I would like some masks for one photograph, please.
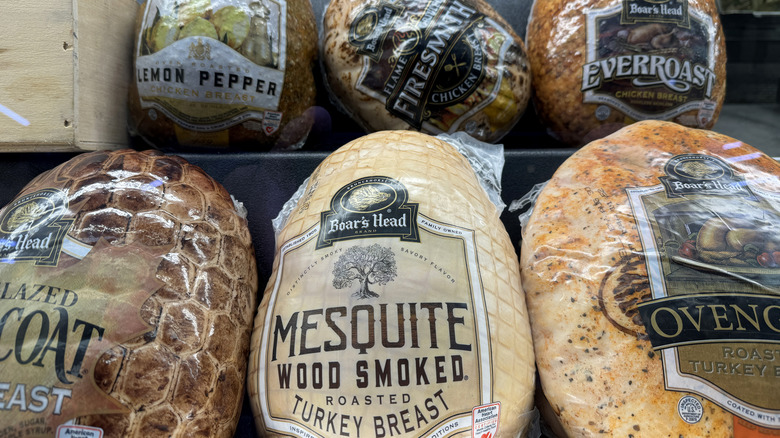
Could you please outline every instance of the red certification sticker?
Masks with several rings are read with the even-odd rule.
[[[69,425],[60,425],[57,429],[56,438],[73,438],[77,437],[82,438],[103,438],[103,430],[99,428],[85,426]]]
[[[493,438],[496,434],[499,425],[500,403],[495,403],[476,407],[472,411],[472,438]]]

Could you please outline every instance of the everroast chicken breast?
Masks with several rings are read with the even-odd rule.
[[[476,436],[514,437],[526,430],[532,409],[535,373],[528,321],[514,249],[490,199],[469,163],[453,146],[433,136],[405,131],[389,131],[365,136],[345,145],[324,160],[289,205],[277,238],[277,252],[273,271],[255,321],[249,367],[249,392],[258,430],[266,436],[361,436],[365,437]],[[485,177],[488,165],[477,169]],[[490,181],[501,181],[495,173]]]
[[[726,77],[726,59],[725,40],[715,0],[536,0],[528,25],[526,40],[533,76],[535,108],[552,135],[573,146],[581,146],[639,120],[665,120],[696,128],[712,128],[716,122],[725,97]]]
[[[37,436],[176,437],[193,436],[230,437],[234,433],[242,399],[253,309],[256,304],[257,276],[254,255],[246,220],[223,187],[195,166],[178,157],[128,151],[83,153],[34,179],[0,213],[0,402],[0,436]]]
[[[730,137],[666,122],[644,121],[583,147],[562,165],[541,192],[524,227],[521,254],[522,277],[530,313],[541,385],[549,404],[550,421],[558,422],[569,436],[656,437],[760,437],[780,434],[780,350],[780,255],[778,241],[780,226],[780,164],[756,149]]]

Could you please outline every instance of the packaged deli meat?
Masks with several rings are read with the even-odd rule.
[[[778,344],[780,337],[780,164],[752,147],[728,136],[666,122],[644,120],[581,148],[556,171],[539,195],[523,229],[521,255],[522,281],[527,296],[541,385],[554,418],[570,436],[609,436],[762,437],[780,434]]]
[[[198,168],[175,156],[125,150],[82,154],[35,178],[0,213],[0,401],[0,435],[11,437],[93,436],[134,437],[233,436],[242,402],[252,320],[256,304],[257,276],[254,253],[242,205],[234,203],[224,188]]]
[[[536,110],[552,135],[570,145],[581,146],[637,121],[650,119],[672,121],[689,127],[710,129],[715,124],[724,100],[726,77],[726,56],[724,38],[715,0],[537,0],[533,7],[527,30],[526,42],[533,73],[533,82]]]
[[[147,0],[142,6],[136,28],[134,58],[134,74],[130,89],[130,132],[155,147],[218,148],[228,147],[258,150],[299,147],[304,142],[314,122],[313,106],[316,92],[312,68],[317,49],[317,33],[311,3],[305,0]]]
[[[515,33],[511,26],[483,0],[438,0],[431,2],[408,0],[393,2],[378,0],[331,0],[325,12],[322,35],[322,58],[328,86],[339,105],[368,132],[389,129],[405,129],[433,133],[451,133],[463,130],[473,137],[488,142],[496,142],[513,127],[525,111],[530,95],[530,69],[522,40]]]
[[[364,136],[338,149],[321,163],[278,218],[277,251],[273,271],[255,321],[249,365],[249,393],[259,433],[269,436],[482,436],[517,436],[526,429],[532,414],[535,371],[526,310],[514,249],[498,215],[498,209],[476,177],[476,171],[497,200],[503,154],[495,145],[481,144],[496,153],[495,160],[478,158],[481,152],[469,149],[475,168],[450,144],[435,137],[408,131],[388,131]]]

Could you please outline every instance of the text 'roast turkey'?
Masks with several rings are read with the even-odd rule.
[[[331,154],[310,176],[278,235],[275,267],[256,317],[249,367],[249,391],[258,430],[272,436],[463,436],[482,435],[514,437],[527,426],[533,402],[534,367],[530,334],[515,252],[496,210],[468,162],[454,147],[435,137],[406,131],[389,131],[361,137]]]
[[[35,178],[0,213],[0,389],[3,407],[0,411],[0,436],[38,436],[174,437],[195,436],[232,437],[240,413],[253,312],[256,303],[257,275],[254,254],[246,220],[223,187],[195,166],[178,157],[128,150],[113,152],[93,152],[80,155]]]
[[[539,196],[524,230],[521,252],[522,277],[532,323],[537,363],[543,391],[558,421],[570,436],[671,436],[744,437],[777,436],[780,425],[780,351],[780,239],[780,164],[756,149],[730,137],[666,122],[642,121],[579,150],[558,169]]]

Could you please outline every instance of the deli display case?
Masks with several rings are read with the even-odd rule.
[[[121,8],[102,2],[82,0],[64,5],[45,2],[7,7],[18,19],[5,31],[8,51],[0,41],[0,176],[0,205],[8,205],[25,185],[40,174],[90,150],[130,148],[142,150],[151,148],[144,140],[128,135],[126,94],[133,73],[131,55],[133,28],[140,2],[124,1]],[[177,155],[204,170],[246,208],[246,216],[256,258],[259,300],[273,272],[277,237],[271,222],[322,161],[337,148],[366,134],[363,128],[351,118],[329,94],[320,62],[313,67],[317,96],[305,139],[291,147],[248,149],[175,147],[158,145],[165,154]],[[718,4],[726,48],[725,101],[712,130],[751,145],[771,157],[780,157],[780,3],[769,0],[748,2],[721,0]],[[579,149],[548,132],[531,99],[522,117],[500,141],[505,161],[501,175],[501,197],[506,204],[521,198],[552,177],[556,170]],[[497,0],[491,3],[499,15],[503,16],[520,37],[524,39],[533,1],[514,3]],[[500,218],[518,254],[523,243],[519,212],[503,209]],[[246,390],[235,437],[259,436]],[[702,228],[702,221],[683,221],[677,213],[668,215],[677,235]],[[312,0],[315,19],[319,26],[326,4],[323,0]],[[554,436],[555,427],[537,425],[534,436]],[[768,271],[761,267],[750,267],[743,272]],[[30,37],[21,33],[27,28],[36,29]],[[0,346],[4,345],[1,335],[5,317],[0,325]],[[0,347],[0,371],[5,358]]]

